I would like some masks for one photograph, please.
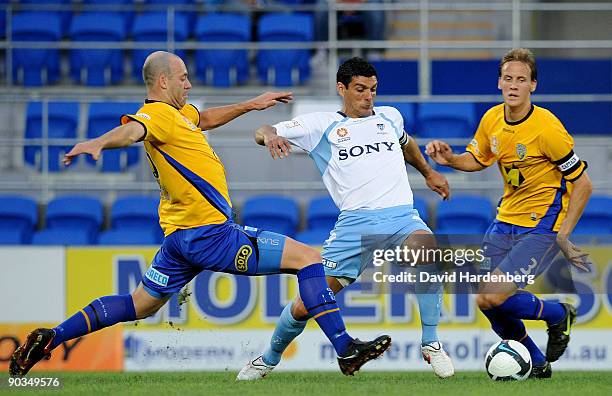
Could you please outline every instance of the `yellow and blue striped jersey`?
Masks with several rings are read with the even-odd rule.
[[[549,110],[533,105],[529,113],[521,120],[514,122],[506,121],[504,113],[504,103],[490,108],[483,117],[473,139],[466,148],[482,166],[491,166],[496,160],[504,181],[504,193],[498,209],[497,220],[525,227],[542,226],[541,221],[545,221],[547,228],[558,231],[567,211],[572,186],[565,181],[575,181],[583,173],[587,166],[573,151],[574,141],[559,120]]]
[[[136,114],[126,114],[121,117],[122,124],[132,121],[138,122],[145,127],[144,145],[151,169],[160,187],[160,201],[159,210],[160,224],[166,236],[178,229],[184,229],[213,224],[220,224],[231,218],[231,207],[224,166],[209,144],[202,130],[198,127],[200,114],[196,107],[188,103],[181,110],[163,102],[147,100]]]

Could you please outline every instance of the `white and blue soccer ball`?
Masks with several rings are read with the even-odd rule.
[[[532,369],[532,364],[530,354],[526,347],[518,341],[510,340],[502,340],[493,345],[486,354],[485,359],[485,365],[486,371],[491,379],[500,381],[509,380],[517,380],[521,381],[528,378]]]

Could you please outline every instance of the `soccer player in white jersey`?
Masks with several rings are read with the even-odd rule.
[[[377,85],[377,76],[374,67],[361,58],[352,58],[340,66],[337,73],[337,89],[344,102],[342,111],[310,113],[272,126],[266,125],[257,130],[255,135],[256,143],[267,146],[273,158],[283,158],[289,155],[293,144],[306,151],[314,161],[332,198],[341,211],[330,237],[324,244],[322,255],[329,287],[336,293],[356,280],[370,260],[361,260],[362,236],[378,234],[378,242],[389,248],[403,245],[412,249],[435,247],[436,242],[430,230],[413,207],[413,197],[406,171],[406,161],[424,176],[427,186],[445,199],[449,197],[448,180],[428,165],[414,139],[405,133],[401,114],[393,107],[374,107]],[[249,362],[238,374],[237,380],[256,380],[264,377],[279,363],[284,350],[303,330],[309,317],[299,296],[282,311],[268,349],[262,355]],[[422,354],[424,359],[431,364],[435,374],[442,378],[454,375],[454,366],[437,338],[437,325],[439,321],[442,289],[441,284],[420,284],[415,285],[422,326]],[[435,263],[422,263],[418,267],[424,270],[434,271]]]

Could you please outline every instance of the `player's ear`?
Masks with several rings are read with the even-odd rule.
[[[537,81],[536,80],[532,80],[530,86],[530,90],[532,94],[536,89],[537,85]]]
[[[500,91],[502,89],[501,86],[501,82],[502,80],[500,76],[498,79],[498,82],[497,87]]]
[[[337,90],[340,96],[343,98],[346,90],[346,88],[342,82],[337,82]]]
[[[158,78],[158,81],[161,88],[166,89],[167,87],[167,76],[164,74],[160,74]]]

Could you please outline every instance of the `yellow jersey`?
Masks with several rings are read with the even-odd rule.
[[[121,117],[121,124],[134,121],[144,126],[145,134],[142,138],[151,170],[160,187],[160,201],[159,210],[160,224],[166,236],[178,229],[184,229],[213,224],[220,224],[231,218],[232,212],[224,166],[209,144],[202,130],[198,127],[200,114],[195,106],[188,104],[180,109],[164,102],[147,100],[136,114],[126,114]]]
[[[498,206],[497,220],[524,227],[543,226],[542,220],[551,231],[558,231],[566,214],[572,187],[570,183],[582,175],[587,166],[573,151],[574,141],[559,120],[548,110],[532,105],[531,110],[522,120],[510,122],[505,119],[504,103],[490,108],[482,118],[474,137],[466,148],[482,166],[491,166],[496,160],[504,182],[504,194]]]

